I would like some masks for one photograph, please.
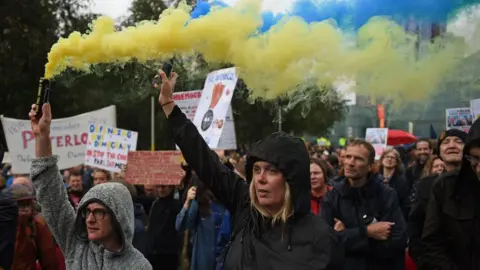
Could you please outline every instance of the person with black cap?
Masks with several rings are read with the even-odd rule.
[[[444,269],[473,270],[480,269],[480,161],[480,120],[476,120],[473,124],[466,138],[462,153],[456,166],[460,165],[460,170],[445,174],[438,178],[433,185],[431,194],[426,211],[426,216],[422,240],[424,245],[423,264],[420,269]],[[449,170],[454,166],[451,160],[444,160]],[[446,155],[456,153],[454,149],[447,150]],[[447,138],[442,141],[442,146]]]
[[[343,269],[344,249],[333,229],[324,220],[310,213],[310,184],[309,155],[304,143],[300,138],[296,138],[282,132],[273,133],[255,145],[247,157],[246,172],[247,182],[241,180],[237,174],[223,165],[215,152],[211,151],[195,126],[175,104],[172,95],[177,76],[173,72],[170,80],[163,71],[159,72],[163,83],[153,85],[160,90],[159,102],[173,131],[175,142],[181,150],[186,161],[204,184],[228,210],[232,217],[232,236],[224,254],[224,269],[241,269],[276,270],[289,269],[302,270]]]
[[[462,159],[462,152],[467,134],[461,130],[453,129],[442,132],[438,140],[438,146],[439,156],[445,163],[446,172],[440,176],[436,175],[426,177],[419,180],[416,184],[416,190],[415,199],[407,223],[407,230],[409,237],[409,255],[419,267],[424,263],[421,258],[424,252],[423,244],[421,240],[423,232],[427,206],[430,196],[432,187],[436,179],[440,177],[449,179],[457,174],[457,171],[460,167]]]

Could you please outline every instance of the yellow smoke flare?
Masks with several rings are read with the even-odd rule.
[[[165,59],[177,54],[201,53],[208,63],[230,63],[236,66],[251,91],[252,97],[260,97],[271,99],[285,94],[289,94],[306,80],[315,82],[318,86],[329,85],[340,77],[348,77],[357,81],[358,92],[378,97],[387,97],[397,100],[419,100],[427,97],[462,58],[464,50],[464,42],[444,42],[440,45],[430,45],[422,50],[427,52],[425,57],[418,59],[415,44],[416,38],[405,33],[401,26],[382,18],[374,18],[359,30],[352,46],[347,46],[349,40],[346,34],[341,32],[331,20],[309,24],[296,17],[286,18],[268,31],[260,34],[257,29],[261,26],[261,1],[244,1],[236,6],[212,10],[208,15],[190,21],[190,7],[182,3],[178,8],[170,8],[163,13],[157,22],[148,21],[139,23],[134,27],[128,27],[120,31],[115,30],[114,21],[107,17],[100,17],[92,23],[91,31],[85,35],[74,31],[68,38],[61,38],[50,50],[44,76],[49,79],[63,72],[68,67],[88,72],[90,65],[101,63],[120,63],[136,60],[142,62],[155,59]]]

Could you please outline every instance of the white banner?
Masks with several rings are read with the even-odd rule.
[[[90,166],[107,170],[113,172],[121,172],[122,168],[127,164],[128,154],[129,151],[135,151],[138,137],[138,133],[136,132],[112,127],[104,125],[90,124],[89,128],[88,141],[86,149],[85,162],[84,164]]]
[[[236,68],[228,68],[212,72],[208,75],[202,93],[193,122],[210,148],[217,149],[222,146],[219,142],[226,124],[226,120],[237,81]],[[231,139],[223,144],[231,143]]]
[[[173,98],[177,106],[186,114],[187,118],[193,122],[197,108],[201,98],[202,90],[193,90],[195,91],[179,92],[173,94]],[[220,137],[217,149],[232,150],[237,148],[234,120],[232,110],[230,105],[225,120],[224,128]]]
[[[67,169],[84,163],[86,146],[88,139],[89,124],[99,124],[111,126],[116,126],[116,110],[115,106],[110,106],[105,108],[72,117],[52,120],[51,127],[51,137],[53,153],[59,156],[59,161],[58,165],[60,169]],[[35,157],[34,149],[35,145],[34,135],[31,130],[30,121],[10,118],[1,116],[1,119],[7,143],[12,164],[12,171],[16,174],[29,174],[31,162]]]

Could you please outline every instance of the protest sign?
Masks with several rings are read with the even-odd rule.
[[[447,130],[452,129],[458,129],[468,133],[471,126],[473,122],[473,118],[471,113],[471,109],[469,107],[466,107],[462,108],[452,108],[446,109],[446,128]]]
[[[88,140],[87,144],[84,164],[90,166],[107,170],[113,172],[120,172],[127,163],[129,151],[135,151],[138,137],[138,133],[137,132],[101,125],[91,124],[89,127]]]
[[[126,169],[125,178],[129,183],[134,184],[163,185],[179,185],[184,171],[181,168],[180,164],[182,159],[182,155],[180,151],[137,151],[135,152],[129,152],[128,159],[128,163]]]
[[[196,91],[179,92],[173,93],[173,99],[178,107],[186,114],[187,118],[193,122],[197,108],[201,98],[202,92],[201,90],[194,90]],[[238,148],[237,147],[234,120],[232,110],[230,105],[225,120],[224,128],[221,134],[220,139],[218,145],[215,149],[222,149],[229,150]]]
[[[210,73],[207,77],[193,122],[210,148],[215,149],[222,147],[219,143],[226,124],[226,120],[230,107],[233,94],[236,86],[237,79],[236,68],[228,68],[226,69],[218,70]],[[225,144],[231,143],[232,139],[228,139]],[[233,126],[233,121],[231,123]]]
[[[475,100],[470,100],[470,110],[474,121],[478,118],[480,117],[480,99],[473,99]]]
[[[59,169],[66,169],[83,164],[85,157],[85,151],[88,138],[89,124],[95,124],[111,126],[116,126],[116,111],[115,106],[110,106],[105,108],[98,110],[67,118],[53,119],[51,125],[51,130],[50,135],[53,153],[59,156],[59,160],[58,165]],[[22,120],[1,116],[1,119],[6,139],[12,166],[13,173],[18,174],[26,174],[30,173],[31,162],[35,157],[34,149],[35,147],[35,141],[29,120]]]
[[[388,132],[388,128],[367,128],[366,131],[366,135],[365,140],[370,143],[374,147],[375,151],[375,160],[379,160],[381,155],[385,150],[387,146]]]

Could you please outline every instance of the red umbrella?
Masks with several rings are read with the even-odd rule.
[[[390,130],[389,128],[388,133],[387,145],[392,146],[394,146],[404,144],[410,144],[418,140],[417,139],[413,134],[402,130]]]

